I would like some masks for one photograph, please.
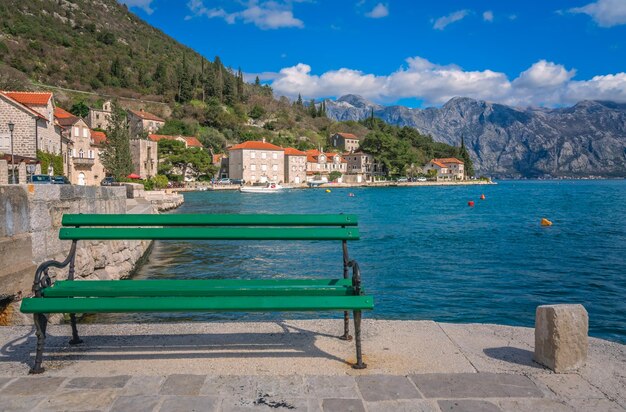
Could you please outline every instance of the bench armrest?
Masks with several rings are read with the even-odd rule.
[[[352,260],[348,262],[348,267],[352,267],[353,273],[352,280],[352,284],[354,288],[355,292],[355,295],[360,295],[362,294],[361,287],[361,274],[359,265],[356,260]]]
[[[59,268],[63,268],[70,264],[70,272],[67,279],[73,280],[74,270],[74,261],[77,245],[77,241],[73,241],[67,258],[62,262],[52,260],[46,261],[39,265],[36,270],[33,284],[32,291],[36,297],[42,297],[42,290],[52,285],[52,282],[49,275],[48,270],[50,267]]]

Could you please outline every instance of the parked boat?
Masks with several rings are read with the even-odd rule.
[[[275,193],[283,191],[284,187],[276,183],[269,183],[265,186],[243,186],[239,188],[240,192],[245,193]]]

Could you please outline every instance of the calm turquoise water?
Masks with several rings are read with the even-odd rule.
[[[392,319],[428,319],[450,322],[479,322],[533,326],[536,305],[559,303],[582,303],[590,313],[590,331],[592,335],[626,343],[626,181],[506,181],[493,186],[336,189],[327,194],[323,189],[291,190],[283,194],[243,194],[236,192],[202,192],[185,194],[186,203],[174,213],[353,213],[359,215],[361,240],[350,244],[350,255],[361,263],[366,289],[375,296],[376,309],[369,317]],[[136,278],[218,278],[319,277],[342,276],[341,244],[330,242],[195,242],[160,242]],[[196,319],[265,319],[277,317],[311,317],[306,314],[217,314],[195,313],[99,316],[98,321],[123,321],[144,318],[167,321]],[[540,227],[542,216],[554,221],[553,227]],[[467,207],[467,200],[475,200],[475,208]],[[487,200],[478,200],[482,192]]]

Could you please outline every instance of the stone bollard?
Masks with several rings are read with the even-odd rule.
[[[544,305],[537,307],[535,329],[535,346],[534,361],[546,366],[558,374],[574,370],[584,366],[587,358],[588,344],[588,313],[581,304],[559,304],[557,305]]]

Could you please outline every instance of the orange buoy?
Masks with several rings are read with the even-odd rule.
[[[549,220],[545,218],[542,218],[541,221],[541,225],[544,226],[552,226],[552,221]]]
[[[469,207],[473,207],[474,205],[474,201],[470,200],[469,202],[468,200],[468,205]]]
[[[481,200],[485,200],[486,198],[484,194],[481,194],[480,198]]]

